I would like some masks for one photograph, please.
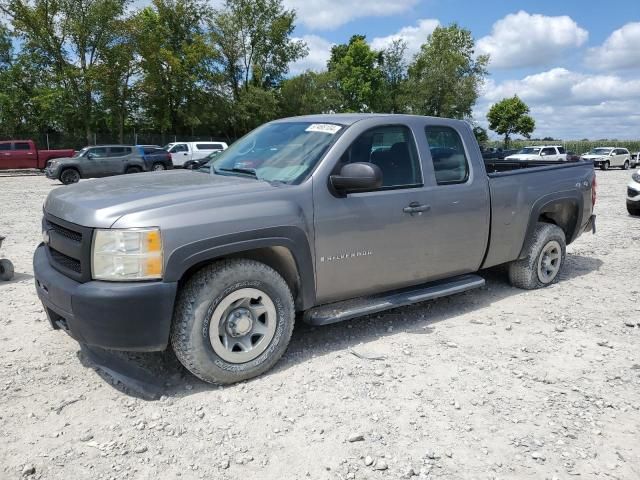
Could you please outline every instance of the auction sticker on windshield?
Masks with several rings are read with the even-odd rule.
[[[304,131],[309,132],[318,132],[325,133],[333,135],[339,131],[342,127],[338,125],[332,124],[312,124]]]

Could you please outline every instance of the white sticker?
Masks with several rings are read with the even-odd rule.
[[[332,124],[312,124],[304,131],[309,132],[318,132],[325,133],[333,135],[339,131],[342,127],[338,125]]]

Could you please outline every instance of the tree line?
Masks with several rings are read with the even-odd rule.
[[[16,136],[37,132],[71,134],[92,142],[94,132],[109,132],[122,142],[126,131],[237,138],[258,125],[278,117],[327,112],[380,112],[407,113],[469,119],[487,73],[488,56],[476,56],[471,32],[454,24],[436,28],[413,57],[409,57],[406,42],[398,39],[382,50],[373,50],[363,35],[354,35],[347,43],[333,46],[325,69],[319,72],[309,71],[292,76],[290,66],[308,54],[307,44],[293,37],[296,13],[285,8],[281,0],[226,0],[220,8],[213,8],[203,0],[153,0],[149,6],[137,9],[127,0],[0,0],[0,11],[8,21],[0,27],[0,135]]]

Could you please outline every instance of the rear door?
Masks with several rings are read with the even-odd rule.
[[[16,168],[13,163],[12,156],[12,142],[0,142],[0,169],[9,169]]]
[[[36,168],[37,164],[37,159],[34,150],[29,142],[14,142],[13,147],[13,160],[17,166],[16,168]]]
[[[426,152],[425,177],[427,201],[431,208],[429,215],[425,218],[427,231],[421,246],[425,265],[431,279],[440,278],[477,271],[481,264],[488,244],[490,215],[490,196],[487,176],[480,163],[482,160],[470,132],[463,128],[457,123],[440,123],[432,121],[425,124],[421,132],[421,144]]]
[[[125,172],[126,164],[128,157],[131,153],[131,147],[115,146],[110,146],[108,150],[107,154],[101,161],[103,168],[102,176],[108,176],[122,174]]]

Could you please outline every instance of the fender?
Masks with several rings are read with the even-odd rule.
[[[570,244],[576,237],[580,221],[583,215],[583,199],[579,191],[569,190],[565,191],[557,192],[545,196],[537,200],[532,206],[530,212],[529,221],[523,242],[522,248],[517,259],[523,259],[526,255],[526,249],[527,243],[533,236],[540,215],[546,212],[553,211],[553,206],[557,204],[568,203],[577,208],[577,216],[575,224],[567,226],[567,244]]]
[[[266,247],[285,247],[290,251],[294,258],[300,279],[300,290],[301,304],[304,309],[312,307],[315,301],[315,274],[309,241],[306,234],[302,229],[292,226],[281,226],[224,235],[196,241],[181,247],[172,252],[167,261],[164,282],[178,282],[189,269],[199,264],[234,254]]]

